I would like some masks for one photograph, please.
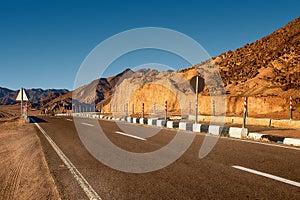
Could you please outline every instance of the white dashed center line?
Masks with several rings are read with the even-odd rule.
[[[90,126],[94,126],[94,125],[86,123],[82,123],[83,125]]]
[[[125,133],[118,131],[115,132],[115,133],[126,136],[137,139],[141,140],[145,140],[147,139],[136,136]]]
[[[300,187],[300,183],[298,182],[292,181],[284,178],[269,174],[262,172],[247,168],[240,166],[231,166],[234,168],[244,171],[258,175],[262,176],[278,181],[288,184],[298,187]]]

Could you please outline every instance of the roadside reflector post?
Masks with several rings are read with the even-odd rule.
[[[166,124],[167,121],[167,101],[165,101],[165,117],[164,118]]]
[[[198,121],[198,88],[199,80],[199,76],[196,76],[196,80],[195,91],[196,95],[195,104],[195,122],[197,125]]]
[[[292,97],[292,96],[290,96],[290,120],[292,120],[292,115],[293,107],[292,100],[293,102]]]
[[[23,88],[20,89],[21,95],[21,118],[23,115]]]
[[[142,103],[142,118],[144,118],[144,103]]]
[[[245,97],[244,102],[244,108],[243,117],[243,121],[242,128],[245,128],[246,126],[246,120],[248,113],[248,104],[247,106],[248,102],[248,97]]]

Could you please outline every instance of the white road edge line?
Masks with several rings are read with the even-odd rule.
[[[70,121],[74,121],[71,119],[66,119],[66,120]]]
[[[86,194],[87,196],[90,200],[94,200],[96,199],[101,200],[101,199],[94,189],[92,187],[77,169],[72,163],[66,156],[62,151],[55,143],[47,134],[39,125],[39,124],[34,121],[36,120],[31,119],[38,128],[42,133],[50,144],[57,154],[67,167],[75,179]]]
[[[81,123],[81,124],[89,126],[94,126],[94,125],[87,123]]]
[[[119,131],[115,131],[115,133],[119,134],[133,138],[145,141],[147,139],[143,138],[136,136],[124,133]]]
[[[288,184],[298,187],[300,187],[300,183],[298,182],[292,181],[284,178],[269,174],[262,172],[247,168],[240,166],[231,166],[234,168],[244,171],[258,175],[262,176],[275,180]]]

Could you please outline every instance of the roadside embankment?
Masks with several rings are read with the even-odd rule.
[[[24,120],[18,117],[0,118],[0,167],[1,165],[0,174],[0,186],[1,190],[0,195],[0,199],[60,199],[60,197],[53,180],[50,174],[40,142],[36,134],[36,131],[33,125],[24,123]]]

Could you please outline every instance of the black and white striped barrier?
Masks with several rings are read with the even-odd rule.
[[[166,123],[167,128],[179,128],[179,122],[169,121],[167,121],[167,125]]]
[[[193,123],[183,122],[179,122],[179,130],[193,131]]]
[[[166,121],[164,120],[157,120],[156,125],[160,127],[165,127],[166,125]]]
[[[296,138],[288,138],[269,135],[257,133],[248,133],[248,129],[246,128],[230,127],[214,125],[204,124],[198,124],[187,122],[183,122],[167,121],[155,118],[138,118],[126,117],[116,118],[109,116],[91,114],[83,113],[75,113],[71,114],[57,114],[54,116],[64,116],[83,117],[101,119],[105,119],[121,121],[132,123],[140,124],[153,125],[161,127],[167,126],[165,127],[170,128],[178,128],[179,130],[190,131],[197,133],[208,133],[214,135],[218,135],[227,134],[233,138],[247,138],[255,140],[269,139],[269,140],[281,143],[288,145],[299,146],[300,148],[300,139]]]

